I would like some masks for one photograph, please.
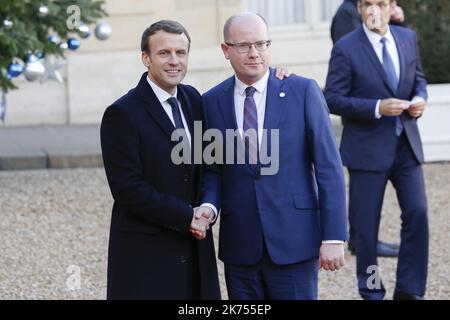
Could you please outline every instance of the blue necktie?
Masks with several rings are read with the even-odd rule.
[[[256,90],[254,87],[247,87],[245,91],[246,91],[246,97],[244,103],[244,119],[243,126],[244,134],[247,130],[251,130],[253,134],[249,134],[249,136],[246,136],[245,141],[246,151],[248,151],[249,157],[251,160],[250,164],[256,165],[258,160],[258,121],[256,105],[255,101],[253,96]]]
[[[395,93],[397,91],[398,85],[398,80],[393,61],[387,49],[386,44],[387,39],[383,37],[380,41],[382,43],[383,47],[382,55],[383,57],[383,67],[389,82]],[[403,131],[403,125],[399,115],[396,118],[396,136],[400,136]]]
[[[177,98],[173,97],[172,97],[167,100],[167,101],[170,105],[172,107],[172,111],[173,119],[175,124],[175,128],[178,129],[184,129],[183,123],[182,121],[181,114],[179,109],[178,102]]]

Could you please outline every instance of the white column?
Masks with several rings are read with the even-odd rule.
[[[313,0],[305,0],[305,6],[306,22],[312,30],[313,28],[319,24],[320,24],[321,20],[321,11],[322,5],[321,1]]]
[[[321,0],[322,6],[322,21],[331,21],[337,9],[340,5],[342,2],[342,0]]]

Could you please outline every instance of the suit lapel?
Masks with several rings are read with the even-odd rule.
[[[230,129],[237,130],[238,129],[235,110],[234,103],[234,92],[235,80],[234,76],[229,78],[225,84],[219,100],[220,109],[223,117],[226,129]]]
[[[389,82],[386,74],[381,63],[372,46],[372,45],[366,35],[363,28],[360,28],[360,36],[363,49],[371,62],[375,67],[380,75],[382,79],[393,95],[396,93]]]
[[[187,94],[180,84],[179,86],[178,84],[177,91],[177,97],[181,104],[181,105],[185,119],[188,125],[191,136],[193,139],[194,128],[194,124],[193,107],[191,102]]]
[[[147,72],[142,77],[137,87],[140,95],[145,104],[146,109],[150,116],[167,136],[169,141],[174,145],[178,144],[177,140],[172,142],[171,137],[174,130],[174,126],[167,115],[158,99],[147,81]],[[187,122],[191,133],[191,140],[193,141],[194,137],[192,133],[193,131],[193,118],[191,108],[191,104],[186,94],[182,88],[180,91],[180,86],[178,86],[178,97],[181,103],[186,122]],[[191,174],[193,169],[190,164],[186,164]],[[191,159],[193,158],[191,153]]]
[[[191,164],[195,163],[194,162],[194,155],[195,149],[194,142],[195,144],[194,127],[194,121],[195,119],[193,113],[193,108],[192,103],[187,94],[181,85],[178,85],[177,90],[177,97],[181,104],[184,116],[190,132],[191,140],[191,149],[190,147],[191,155]],[[191,174],[193,173],[195,166],[193,165],[184,164],[189,167]]]
[[[142,76],[137,88],[137,89],[141,97],[145,104],[148,114],[153,118],[155,122],[161,129],[170,139],[172,133],[174,129],[174,127],[160,103],[152,89],[147,81],[147,72]]]
[[[282,91],[282,82],[276,78],[274,74],[274,70],[271,69],[271,74],[269,78],[267,89],[267,94],[265,110],[265,115],[264,124],[263,128],[267,130],[278,129],[278,124],[282,114],[284,105],[286,100],[286,93]]]
[[[399,82],[398,86],[397,93],[400,93],[402,88],[401,87],[407,70],[406,69],[406,55],[405,44],[395,28],[391,27],[391,32],[394,38],[396,45],[400,63],[400,73]]]
[[[265,116],[263,128],[264,130],[263,136],[263,140],[261,144],[260,153],[263,152],[267,155],[271,154],[271,141],[270,136],[271,130],[279,129],[279,122],[284,111],[284,107],[287,100],[288,93],[284,92],[283,89],[282,81],[277,79],[275,76],[275,71],[271,69],[270,71],[271,73],[268,81],[266,102],[265,109]],[[261,162],[258,165],[257,171],[260,172]]]

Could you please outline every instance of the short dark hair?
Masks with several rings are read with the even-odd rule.
[[[262,19],[262,20],[268,29],[268,24],[266,20],[261,14],[252,12],[241,12],[243,13],[236,14],[228,18],[224,25],[223,32],[224,41],[227,41],[229,38],[230,29],[233,22],[236,18],[243,15],[244,14],[253,14],[256,16],[257,16]]]
[[[191,39],[186,29],[178,22],[170,20],[161,20],[154,23],[144,31],[142,36],[141,43],[141,51],[149,53],[149,38],[153,35],[158,31],[162,30],[168,33],[177,34],[185,34],[189,42],[189,47],[190,49]]]
[[[395,0],[389,0],[390,4],[391,3]],[[362,2],[362,0],[357,0],[357,2]]]

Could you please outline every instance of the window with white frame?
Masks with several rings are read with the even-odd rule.
[[[247,10],[252,11],[258,13],[264,17],[270,26],[292,25],[305,23],[305,0],[246,0]]]
[[[322,21],[331,21],[338,8],[344,0],[321,0],[322,4]]]
[[[342,2],[344,0],[245,0],[245,4],[248,11],[256,12],[262,15],[267,21],[270,26],[285,26],[305,24],[313,24],[316,22],[330,22],[338,7]]]

